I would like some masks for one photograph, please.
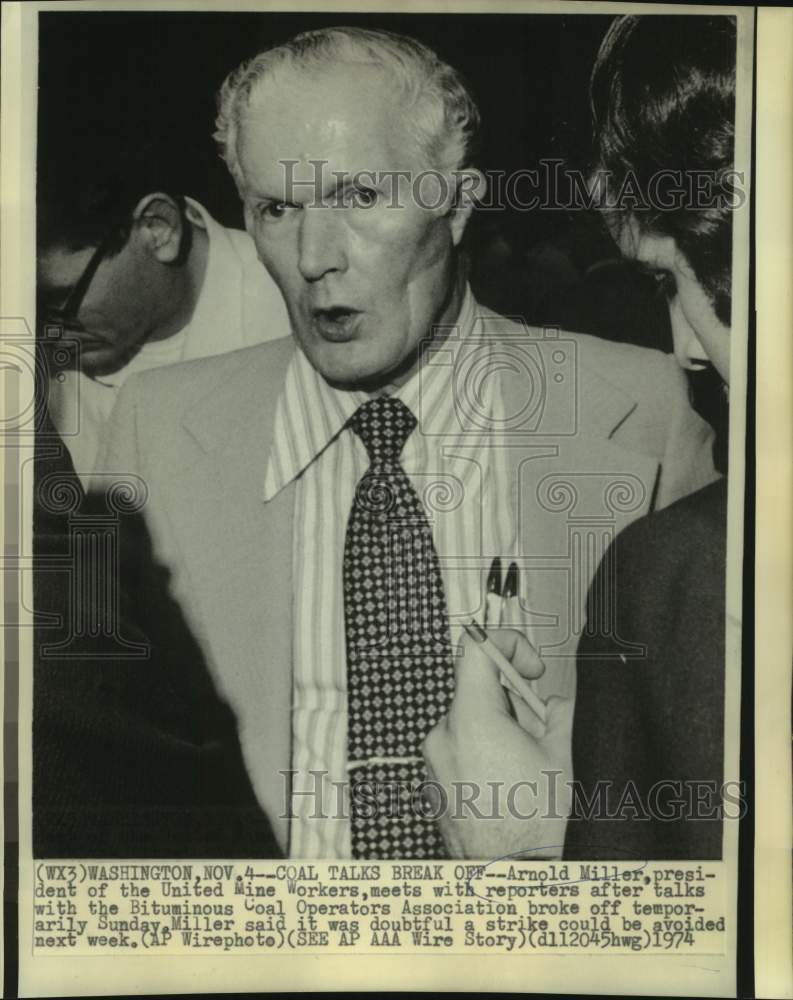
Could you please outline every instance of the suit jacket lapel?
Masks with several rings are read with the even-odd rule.
[[[510,432],[505,439],[517,533],[530,606],[530,627],[548,668],[538,686],[542,695],[559,694],[573,696],[575,688],[574,656],[584,623],[587,589],[609,541],[631,521],[650,510],[659,468],[658,457],[639,450],[634,444],[646,442],[647,433],[636,434],[634,424],[643,427],[641,404],[609,378],[609,373],[582,356],[582,342],[566,338],[548,351],[580,351],[572,364],[561,361],[559,371],[567,382],[554,382],[552,365],[545,367],[544,399],[537,409],[534,426]],[[513,372],[502,379],[506,415],[520,413],[531,387]]]
[[[538,390],[537,379],[527,381],[519,364],[502,375],[502,388],[506,415],[528,412],[531,418],[508,432],[505,441],[515,464],[533,462],[536,469],[542,468],[582,479],[575,491],[577,496],[569,512],[574,518],[621,512],[637,517],[650,510],[659,469],[659,456],[663,443],[653,441],[654,427],[645,425],[641,403],[612,378],[601,357],[581,350],[588,338],[563,338],[555,350],[573,353],[572,362],[560,362],[561,376],[559,383],[552,379],[551,366],[543,367],[543,383]],[[597,475],[602,475],[598,505],[603,510],[584,510],[581,506],[590,487],[582,495],[583,482]],[[539,392],[543,396],[538,405],[526,407],[527,394]],[[602,491],[609,489],[637,495],[619,499]],[[538,484],[542,478],[539,474],[533,477]]]

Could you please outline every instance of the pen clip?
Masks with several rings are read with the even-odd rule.
[[[519,571],[516,562],[512,561],[509,566],[502,592],[502,599],[507,600],[517,597],[519,592]]]
[[[486,590],[488,594],[502,595],[501,572],[501,560],[498,555],[493,559],[487,579]]]

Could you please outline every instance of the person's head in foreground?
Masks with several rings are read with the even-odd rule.
[[[285,44],[259,54],[228,77],[220,93],[216,137],[243,200],[246,225],[261,258],[282,291],[298,343],[313,366],[333,385],[374,390],[403,381],[414,368],[422,343],[435,324],[455,321],[464,292],[458,249],[474,202],[464,189],[477,183],[479,175],[469,169],[479,118],[477,108],[456,71],[419,42],[389,33],[355,28],[333,28],[303,33]]]
[[[725,382],[729,382],[732,242],[736,34],[734,19],[722,17],[627,16],[615,19],[600,48],[590,84],[595,144],[594,172],[608,224],[624,255],[634,258],[660,277],[668,293],[675,354],[681,366],[695,369],[710,360]]]

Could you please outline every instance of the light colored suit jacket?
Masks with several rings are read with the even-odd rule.
[[[131,473],[144,480],[149,495],[143,511],[157,558],[170,571],[172,590],[207,657],[219,691],[236,712],[245,761],[271,761],[270,769],[251,780],[283,847],[287,839],[282,771],[290,767],[293,521],[295,482],[264,504],[263,489],[277,402],[295,346],[290,338],[218,356],[145,373],[129,380],[112,415],[108,448],[98,464],[96,482]],[[664,506],[717,478],[711,458],[712,431],[688,406],[686,380],[670,355],[586,336],[527,329],[481,309],[480,335],[497,338],[508,432],[506,445],[521,549],[532,580],[531,607],[534,636],[548,665],[540,692],[574,695],[574,654],[583,623],[586,593],[601,555],[615,533],[637,517]],[[463,404],[460,419],[475,419]]]

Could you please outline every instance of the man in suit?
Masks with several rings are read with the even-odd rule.
[[[421,742],[451,707],[455,691],[453,634],[483,608],[485,579],[494,555],[516,559],[524,576],[523,613],[551,666],[537,683],[542,695],[573,694],[575,649],[587,584],[610,537],[637,516],[673,501],[713,478],[709,430],[688,405],[683,377],[669,357],[639,348],[526,328],[479,307],[466,284],[458,251],[482,176],[470,164],[479,112],[456,72],[422,44],[384,32],[335,28],[302,35],[245,63],[223,84],[217,137],[244,202],[247,230],[285,298],[295,338],[132,378],[120,396],[96,479],[130,471],[144,478],[150,495],[144,514],[157,557],[172,573],[172,591],[210,664],[218,690],[236,715],[245,764],[282,852],[302,857],[445,857],[452,849],[410,793],[426,778]]]

